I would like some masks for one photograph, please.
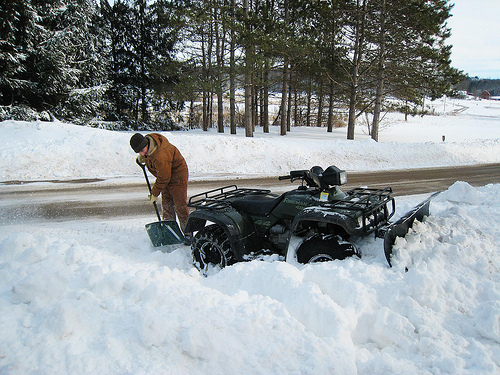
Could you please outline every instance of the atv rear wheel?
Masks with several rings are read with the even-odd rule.
[[[329,235],[325,236],[315,235],[302,243],[297,251],[297,261],[300,263],[312,263],[336,260],[341,260],[355,255],[359,257],[359,253],[356,247],[351,243],[344,241],[335,235]]]
[[[217,225],[210,225],[201,229],[195,236],[191,245],[191,247],[195,265],[205,276],[209,270],[214,268],[219,270],[235,262],[234,255],[231,250],[227,234],[224,232],[223,228]]]

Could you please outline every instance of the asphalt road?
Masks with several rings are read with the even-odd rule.
[[[155,217],[154,211],[147,200],[147,189],[145,183],[109,183],[99,180],[74,180],[72,181],[53,181],[49,184],[40,184],[17,181],[0,182],[0,224],[10,224],[43,220],[62,221],[88,219],[130,217],[150,214],[153,222]],[[345,191],[354,187],[365,186],[373,188],[391,186],[395,196],[421,194],[444,190],[457,181],[464,181],[474,186],[482,186],[492,183],[500,183],[500,164],[468,166],[385,171],[348,173],[348,183],[341,188]],[[290,190],[296,185],[273,178],[242,179],[218,181],[196,181],[190,182],[187,196],[233,184],[239,187],[253,187],[267,189],[277,193],[281,193]]]

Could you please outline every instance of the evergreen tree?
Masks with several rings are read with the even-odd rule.
[[[94,107],[95,102],[86,107],[81,100],[89,95],[95,85],[94,74],[103,71],[94,64],[100,60],[95,53],[96,44],[91,26],[96,10],[93,0],[54,0],[52,1],[6,2],[2,10],[2,33],[5,37],[2,47],[4,69],[2,69],[2,104],[7,105],[26,105],[38,111],[47,110],[65,119],[71,119]]]
[[[444,44],[449,35],[449,30],[446,26],[446,21],[450,16],[451,7],[445,0],[416,0],[403,4],[395,0],[378,0],[373,3],[372,11],[377,18],[378,33],[373,40],[378,47],[376,78],[376,93],[373,124],[372,129],[372,138],[378,141],[378,125],[383,105],[384,97],[388,94],[407,102],[421,104],[424,97],[428,96],[434,99],[450,93],[453,86],[463,77],[458,70],[452,68],[450,59],[451,47]]]
[[[208,129],[213,114],[212,105],[216,95],[218,100],[217,114],[219,132],[224,129],[222,100],[229,89],[231,117],[231,133],[235,133],[235,93],[238,88],[245,89],[245,120],[247,136],[251,136],[259,121],[268,132],[268,92],[281,90],[282,98],[279,114],[282,135],[290,129],[291,112],[299,122],[300,96],[306,93],[309,105],[305,122],[310,123],[317,106],[316,124],[322,125],[324,97],[329,97],[328,130],[332,128],[333,106],[347,103],[349,107],[347,138],[353,140],[356,117],[367,111],[373,111],[372,138],[377,139],[381,112],[386,108],[385,97],[389,95],[411,103],[420,104],[424,96],[437,97],[449,92],[462,75],[450,65],[450,47],[444,44],[450,33],[445,24],[451,8],[446,0],[414,0],[403,2],[392,0],[212,0],[208,1],[158,0],[96,0],[5,0],[0,7],[0,105],[7,106],[25,105],[38,111],[45,110],[65,119],[80,119],[84,122],[102,119],[119,121],[133,128],[170,129],[172,112],[180,110],[184,99],[193,103],[200,92],[203,103],[203,128]]]
[[[21,2],[14,0],[5,0],[0,7],[0,105],[7,106],[22,104],[29,104],[28,99],[31,94],[32,84],[29,79],[28,74],[27,60],[33,54],[36,44],[38,29],[36,25],[38,20],[38,15],[31,3]]]
[[[67,88],[67,93],[57,105],[55,110],[57,114],[65,118],[84,123],[94,120],[100,121],[107,106],[104,96],[109,86],[107,80],[108,64],[107,49],[103,41],[103,32],[98,5],[92,0],[66,0],[66,11],[62,16],[67,26],[64,31],[65,38],[60,42],[67,45],[64,58],[68,69],[72,70],[75,77]]]
[[[344,24],[349,49],[350,83],[349,118],[347,139],[353,139],[356,119],[359,115],[367,111],[373,111],[374,115],[371,132],[371,137],[377,141],[380,113],[384,107],[384,99],[387,94],[411,103],[421,103],[424,96],[439,97],[450,90],[452,86],[460,80],[461,74],[450,65],[450,47],[444,44],[449,35],[449,30],[446,26],[446,21],[450,14],[451,6],[444,0],[414,0],[402,3],[396,0],[355,0],[346,9],[349,21]]]
[[[179,69],[173,55],[179,29],[182,25],[176,12],[179,6],[178,2],[172,2],[165,0],[159,0],[152,2],[144,0],[117,0],[111,5],[103,5],[103,14],[106,20],[108,33],[107,38],[110,50],[110,79],[109,99],[113,104],[113,111],[109,114],[111,119],[123,121],[133,128],[138,129],[144,127],[158,129],[171,126],[169,110],[177,105],[167,94],[172,91],[172,85],[176,82]]]

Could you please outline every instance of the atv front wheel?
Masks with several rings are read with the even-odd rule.
[[[335,260],[341,260],[355,255],[359,257],[359,253],[356,247],[352,244],[341,239],[335,235],[329,235],[325,236],[315,235],[302,243],[297,251],[297,261],[304,264],[309,263],[323,262]]]
[[[214,268],[219,270],[234,263],[234,256],[230,248],[230,244],[227,235],[221,227],[217,225],[210,225],[201,229],[194,237],[191,247],[195,265],[205,276],[209,270]]]

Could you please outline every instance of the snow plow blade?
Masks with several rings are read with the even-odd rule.
[[[391,261],[392,249],[397,237],[405,237],[411,227],[412,227],[415,220],[422,221],[424,217],[429,215],[429,208],[431,200],[441,192],[436,192],[416,206],[397,221],[389,226],[384,236],[384,249],[385,255],[390,267],[392,267]]]

